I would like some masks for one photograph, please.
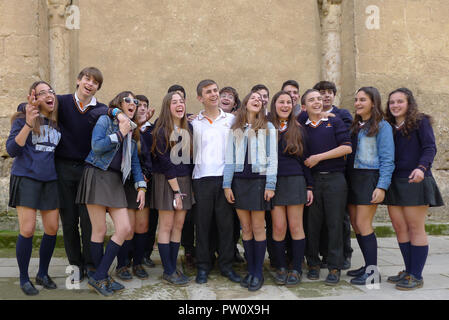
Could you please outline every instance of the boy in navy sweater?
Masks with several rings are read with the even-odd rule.
[[[301,102],[307,113],[308,119],[305,124],[307,133],[306,140],[307,152],[310,156],[305,160],[305,165],[311,168],[314,180],[314,200],[309,209],[307,225],[309,245],[309,250],[307,260],[309,267],[308,278],[314,280],[319,279],[320,264],[319,253],[319,242],[322,224],[325,219],[328,229],[328,265],[329,273],[325,282],[329,285],[334,285],[338,283],[340,278],[340,273],[343,263],[342,229],[346,203],[347,191],[346,181],[344,176],[345,164],[344,156],[352,152],[351,141],[348,131],[343,122],[337,117],[324,118],[322,114],[323,104],[320,92],[310,88],[303,95]]]

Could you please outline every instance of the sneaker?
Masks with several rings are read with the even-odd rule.
[[[149,275],[148,274],[141,264],[138,265],[134,266],[133,265],[132,270],[134,275],[138,278],[142,280],[144,280],[148,279]]]
[[[127,267],[127,265],[116,270],[116,276],[120,279],[124,281],[131,281],[133,278]]]
[[[320,271],[320,266],[318,265],[316,266],[309,266],[309,269],[307,274],[307,278],[311,280],[317,280],[319,279]]]
[[[404,290],[406,291],[418,289],[423,287],[423,282],[424,284],[423,278],[419,280],[414,276],[412,274],[408,274],[410,275],[405,276],[401,281],[396,284],[396,289],[400,290]]]
[[[288,273],[286,269],[284,268],[279,268],[274,275],[274,279],[276,284],[281,285],[285,285],[287,281]]]
[[[405,277],[409,275],[405,270],[401,270],[397,275],[388,277],[387,280],[387,282],[396,284],[397,283],[402,281]]]
[[[298,285],[301,281],[302,276],[302,272],[298,272],[297,270],[293,269],[288,272],[288,274],[286,282],[286,286],[288,287],[292,287]]]
[[[327,277],[326,276],[325,284],[328,285],[337,285],[340,280],[340,270],[336,269],[331,269],[333,270],[329,270],[329,273]]]
[[[112,296],[114,292],[112,290],[109,285],[108,279],[98,280],[98,281],[93,278],[89,278],[88,282],[88,286],[94,290],[99,294],[100,294],[104,296]]]

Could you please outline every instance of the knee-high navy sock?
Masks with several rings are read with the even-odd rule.
[[[267,242],[266,240],[260,241],[255,241],[254,239],[254,250],[255,248],[254,261],[255,264],[254,269],[254,276],[260,279],[264,278],[263,277],[263,265],[265,257]]]
[[[148,238],[147,233],[138,234],[140,233],[136,233],[134,234],[133,243],[133,249],[134,247],[133,254],[133,265],[138,265],[142,264],[142,261],[144,254],[146,242],[148,241]]]
[[[165,274],[170,275],[176,270],[172,265],[170,253],[170,244],[168,243],[158,243],[158,248]]]
[[[411,241],[403,243],[398,243],[405,265],[405,271],[408,273],[410,273],[410,266],[411,260],[410,262],[411,256]]]
[[[93,276],[94,280],[102,280],[107,278],[108,276],[108,272],[111,265],[118,253],[121,247],[121,246],[116,243],[112,240],[109,240],[103,257]]]
[[[361,236],[361,240],[363,244],[365,255],[366,265],[367,267],[372,265],[377,266],[377,239],[374,232],[366,236]]]
[[[90,247],[91,257],[94,264],[95,269],[97,269],[100,264],[104,254],[104,242],[102,242],[100,243],[91,241],[90,243]]]
[[[255,269],[254,270],[255,264],[254,258],[255,256],[254,239],[250,239],[252,240],[242,240],[243,246],[244,246],[245,254],[247,262],[248,273],[251,275],[254,275]]]
[[[176,267],[178,255],[180,244],[179,242],[174,242],[170,241],[170,251],[171,263],[175,271],[176,271]]]
[[[275,263],[277,268],[287,268],[287,261],[286,253],[285,240],[279,241],[277,241],[273,239],[272,244],[272,248],[273,250]]]
[[[130,249],[131,241],[132,240],[125,240],[120,249],[117,255],[117,269],[121,268],[125,266],[126,266],[128,258],[128,253]]]
[[[26,283],[29,279],[28,270],[30,260],[32,251],[32,242],[33,236],[26,238],[19,234],[16,245],[16,255],[20,273],[20,284],[21,286]]]
[[[56,242],[56,235],[51,236],[44,233],[40,246],[39,255],[39,269],[37,274],[39,277],[43,277],[47,275],[48,275],[48,270],[49,266],[54,250],[54,249]]]
[[[411,258],[410,273],[416,278],[420,280],[422,279],[422,273],[428,254],[429,245],[423,246],[417,246],[411,245]]]
[[[356,238],[362,253],[363,259],[364,257],[365,265],[365,267],[366,265],[367,267],[365,254],[363,246],[363,241],[360,239],[362,238],[361,234],[356,234]]]
[[[304,257],[305,245],[305,239],[296,240],[292,239],[292,254],[293,262],[292,260],[293,269],[301,273],[302,269],[302,261]]]

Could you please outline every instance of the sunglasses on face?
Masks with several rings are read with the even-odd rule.
[[[55,91],[51,89],[47,91],[43,90],[35,94],[36,97],[51,95],[55,95]]]
[[[139,102],[137,99],[133,99],[128,97],[124,97],[126,98],[123,98],[124,102],[130,104],[130,103],[134,103],[137,106]]]

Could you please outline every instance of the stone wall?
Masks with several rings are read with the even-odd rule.
[[[200,109],[195,90],[198,81],[205,78],[215,79],[220,86],[233,85],[243,97],[255,83],[265,83],[273,95],[286,79],[296,79],[300,84],[302,92],[327,74],[338,81],[341,105],[353,112],[354,91],[362,86],[371,85],[379,89],[385,102],[387,94],[397,87],[406,86],[414,91],[422,111],[431,114],[435,121],[434,128],[439,148],[433,171],[447,204],[449,200],[449,147],[449,121],[445,115],[445,103],[449,97],[449,23],[449,5],[443,0],[306,0],[296,1],[264,0],[256,1],[236,0],[217,2],[201,0],[179,1],[132,0],[126,1],[99,0],[0,0],[0,175],[0,211],[5,211],[8,195],[8,174],[11,162],[4,149],[4,142],[9,131],[9,118],[19,102],[25,100],[29,84],[38,79],[49,80],[60,91],[72,91],[75,87],[75,79],[80,69],[87,66],[97,66],[104,72],[105,81],[97,96],[101,102],[108,103],[116,93],[126,89],[148,96],[158,111],[167,88],[174,83],[182,84],[187,90],[187,108],[194,113]],[[80,14],[80,28],[72,30],[64,29],[64,7],[70,4],[78,6]],[[430,211],[432,220],[448,221],[444,208]],[[377,220],[387,220],[385,210],[381,208]],[[326,45],[333,50],[331,56],[326,55]],[[375,11],[366,10],[372,6],[379,12],[377,21]],[[324,8],[329,15],[323,16]]]

